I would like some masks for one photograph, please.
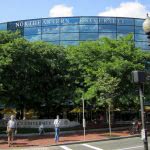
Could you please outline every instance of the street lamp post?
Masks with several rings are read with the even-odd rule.
[[[148,44],[150,47],[150,18],[148,14],[147,13],[147,17],[143,23],[143,29],[145,33],[145,34],[149,35],[147,37],[149,40],[149,44]]]
[[[141,111],[142,125],[142,132],[144,133],[140,133],[146,136],[143,138],[144,146],[144,150],[148,150],[148,146],[147,135],[147,131],[145,129],[145,121],[144,120],[145,116],[144,111],[144,107],[141,107]],[[145,34],[149,35],[146,37],[149,39],[148,43],[149,42],[148,46],[149,45],[150,46],[150,18],[148,14],[147,13],[147,17],[143,23],[143,29],[145,33]],[[143,99],[142,86],[141,88],[142,84],[139,88],[140,99],[141,105],[141,106],[145,105],[143,103]]]
[[[86,125],[85,116],[85,107],[84,98],[82,98],[83,106],[83,123],[84,135],[84,141],[85,139],[85,129]]]

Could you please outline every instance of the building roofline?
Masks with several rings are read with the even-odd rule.
[[[67,16],[65,17],[47,17],[39,18],[29,19],[25,19],[12,21],[4,22],[0,22],[0,24],[12,22],[23,21],[32,20],[36,20],[40,19],[38,20],[43,19],[48,19],[53,18],[51,19],[58,18],[72,18],[85,17],[93,17],[94,18],[98,17],[101,18],[99,17],[110,18],[118,18],[131,19],[139,19],[144,20],[144,18],[140,18],[126,17],[121,17],[107,16]]]

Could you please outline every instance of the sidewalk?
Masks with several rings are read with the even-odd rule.
[[[112,135],[110,136],[108,131],[91,131],[88,133],[86,133],[86,136],[84,141],[84,137],[82,133],[76,133],[74,132],[66,134],[62,133],[60,133],[60,140],[58,144],[64,144],[80,142],[101,140],[105,140],[115,138],[127,137],[130,136],[128,131],[126,130],[122,130],[124,131],[112,131]],[[55,145],[54,139],[54,135],[51,133],[48,135],[36,135],[20,137],[19,136],[15,138],[14,143],[13,149],[14,148],[19,148],[35,146],[35,147],[44,146],[48,146]],[[6,136],[4,137],[0,137],[0,149],[7,149],[9,148],[7,144],[7,138]],[[12,149],[11,147],[10,149]]]

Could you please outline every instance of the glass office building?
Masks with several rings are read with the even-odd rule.
[[[78,17],[66,17],[46,18],[23,20],[17,21],[4,23],[0,23],[0,30],[12,30],[10,31],[20,30],[21,33],[27,40],[32,41],[42,40],[46,42],[49,42],[54,44],[63,45],[78,45],[80,41],[92,40],[96,40],[102,37],[107,37],[112,38],[117,40],[120,36],[124,36],[128,34],[129,33],[133,33],[136,47],[140,47],[144,50],[150,50],[148,46],[148,41],[147,36],[142,29],[143,19],[133,18],[110,17],[105,17],[97,16],[87,17],[80,16]]]

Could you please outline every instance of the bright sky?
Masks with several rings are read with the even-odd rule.
[[[1,0],[0,3],[0,22],[14,21],[19,20],[30,19],[43,18],[52,17],[73,16],[111,16],[128,17],[145,18],[148,11],[150,16],[150,0]]]

